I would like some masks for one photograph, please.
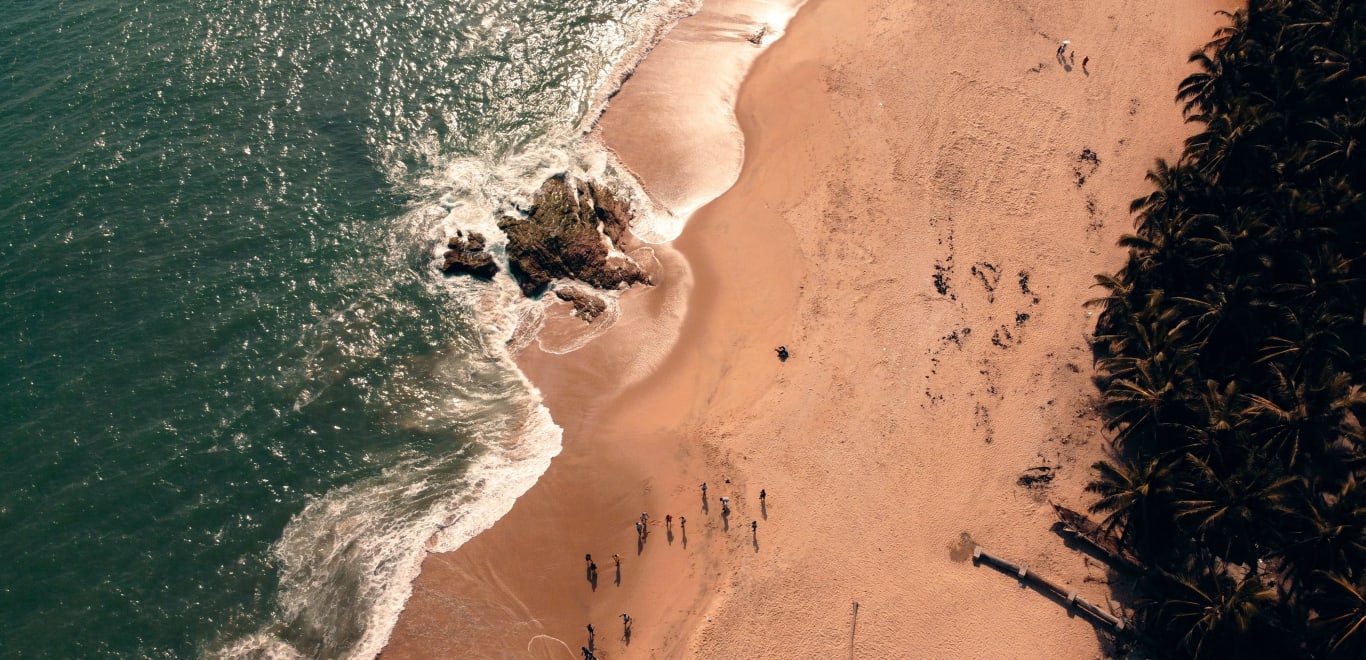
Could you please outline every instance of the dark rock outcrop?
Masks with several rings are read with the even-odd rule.
[[[448,241],[448,251],[443,255],[444,261],[442,271],[447,274],[467,274],[484,279],[490,279],[498,272],[499,268],[491,255],[485,251],[486,239],[482,234],[471,232],[467,235],[461,232]]]
[[[556,296],[563,300],[572,304],[578,317],[590,323],[606,310],[606,302],[600,297],[579,289],[574,288],[556,287],[555,292]]]
[[[618,248],[622,248],[630,238],[629,230],[632,213],[629,202],[618,197],[609,189],[592,182],[580,182],[577,187],[580,197],[586,196],[593,201],[594,215],[602,225],[602,231]]]
[[[650,277],[630,259],[612,256],[604,236],[620,247],[628,236],[629,206],[605,189],[592,183],[574,182],[561,175],[548,180],[537,193],[525,217],[506,217],[498,224],[508,237],[507,253],[510,269],[526,296],[540,295],[552,280],[559,278],[577,279],[600,289],[613,289],[638,283],[650,284]]]

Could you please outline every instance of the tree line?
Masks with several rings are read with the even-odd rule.
[[[1198,70],[1180,82],[1177,95],[1189,122],[1199,127],[1175,163],[1159,160],[1147,176],[1153,191],[1131,203],[1136,231],[1120,239],[1128,260],[1117,273],[1096,276],[1102,294],[1094,342],[1102,406],[1112,439],[1112,459],[1095,463],[1093,512],[1106,515],[1101,524],[1151,568],[1139,584],[1136,621],[1161,648],[1181,658],[1366,658],[1366,393],[1363,382],[1366,353],[1366,197],[1363,143],[1366,138],[1366,67],[1360,46],[1366,37],[1366,3],[1350,0],[1251,0],[1246,9],[1223,13],[1228,23],[1190,57]]]

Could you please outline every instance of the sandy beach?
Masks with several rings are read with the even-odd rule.
[[[430,555],[384,655],[391,658],[476,657],[578,658],[593,623],[598,658],[1100,657],[1106,638],[1088,621],[968,556],[974,543],[1068,585],[1098,604],[1112,601],[1109,572],[1055,535],[1050,500],[1084,510],[1091,463],[1104,456],[1089,345],[1093,276],[1123,262],[1115,241],[1132,228],[1127,203],[1146,190],[1143,175],[1157,157],[1174,158],[1188,132],[1173,98],[1190,52],[1209,39],[1228,0],[919,3],[882,0],[809,0],[755,63],[734,101],[743,151],[723,125],[708,134],[658,128],[699,98],[695,91],[673,94],[681,66],[705,67],[669,43],[696,39],[686,25],[741,43],[766,21],[722,1],[681,24],[631,76],[598,125],[599,135],[663,206],[685,209],[736,174],[716,174],[737,159],[738,179],[725,193],[693,214],[679,239],[657,247],[659,286],[627,293],[619,323],[579,351],[556,356],[528,348],[518,359],[564,433],[564,452],[503,520],[453,553]],[[639,542],[633,524],[646,510],[649,535]],[[1055,57],[1061,41],[1069,40],[1075,61]],[[586,573],[588,552],[599,567],[595,583]],[[629,640],[623,636],[622,612],[634,620]],[[731,498],[732,516],[721,517],[722,496]],[[792,351],[785,363],[774,354],[779,344]]]

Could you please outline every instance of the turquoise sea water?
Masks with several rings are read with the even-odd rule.
[[[488,224],[505,199],[584,157],[575,140],[617,67],[656,30],[663,3],[620,0],[8,0],[0,5],[0,546],[0,657],[368,656],[382,645],[428,537],[442,529],[451,544],[491,523],[558,450],[558,433],[506,354],[512,322],[503,283],[484,288],[435,273],[431,246],[454,226]]]

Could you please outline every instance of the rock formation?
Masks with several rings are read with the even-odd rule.
[[[527,296],[539,295],[553,279],[560,278],[577,279],[600,289],[615,289],[637,283],[651,284],[649,276],[630,259],[611,255],[611,247],[622,243],[628,235],[629,206],[604,188],[590,183],[572,182],[562,175],[548,180],[537,193],[525,217],[505,217],[498,225],[508,236],[507,254],[510,270]]]
[[[467,233],[460,232],[448,242],[448,250],[444,255],[443,272],[447,274],[467,274],[484,279],[491,279],[499,269],[493,258],[485,249],[486,240],[484,236],[476,232]]]
[[[606,310],[606,303],[601,297],[578,288],[558,287],[555,291],[556,296],[573,305],[576,315],[583,320],[590,323]]]
[[[523,217],[505,216],[498,224],[508,237],[506,251],[509,269],[527,297],[539,296],[554,279],[574,279],[604,290],[622,288],[638,283],[651,284],[649,276],[636,264],[620,253],[634,239],[629,232],[631,213],[630,204],[599,184],[573,180],[562,175],[546,180]],[[498,266],[485,248],[485,238],[478,233],[461,233],[450,239],[442,268],[448,274],[467,274],[489,280],[498,270]],[[562,299],[572,303],[580,316],[590,321],[605,310],[605,303],[598,297],[583,291],[555,292]]]

